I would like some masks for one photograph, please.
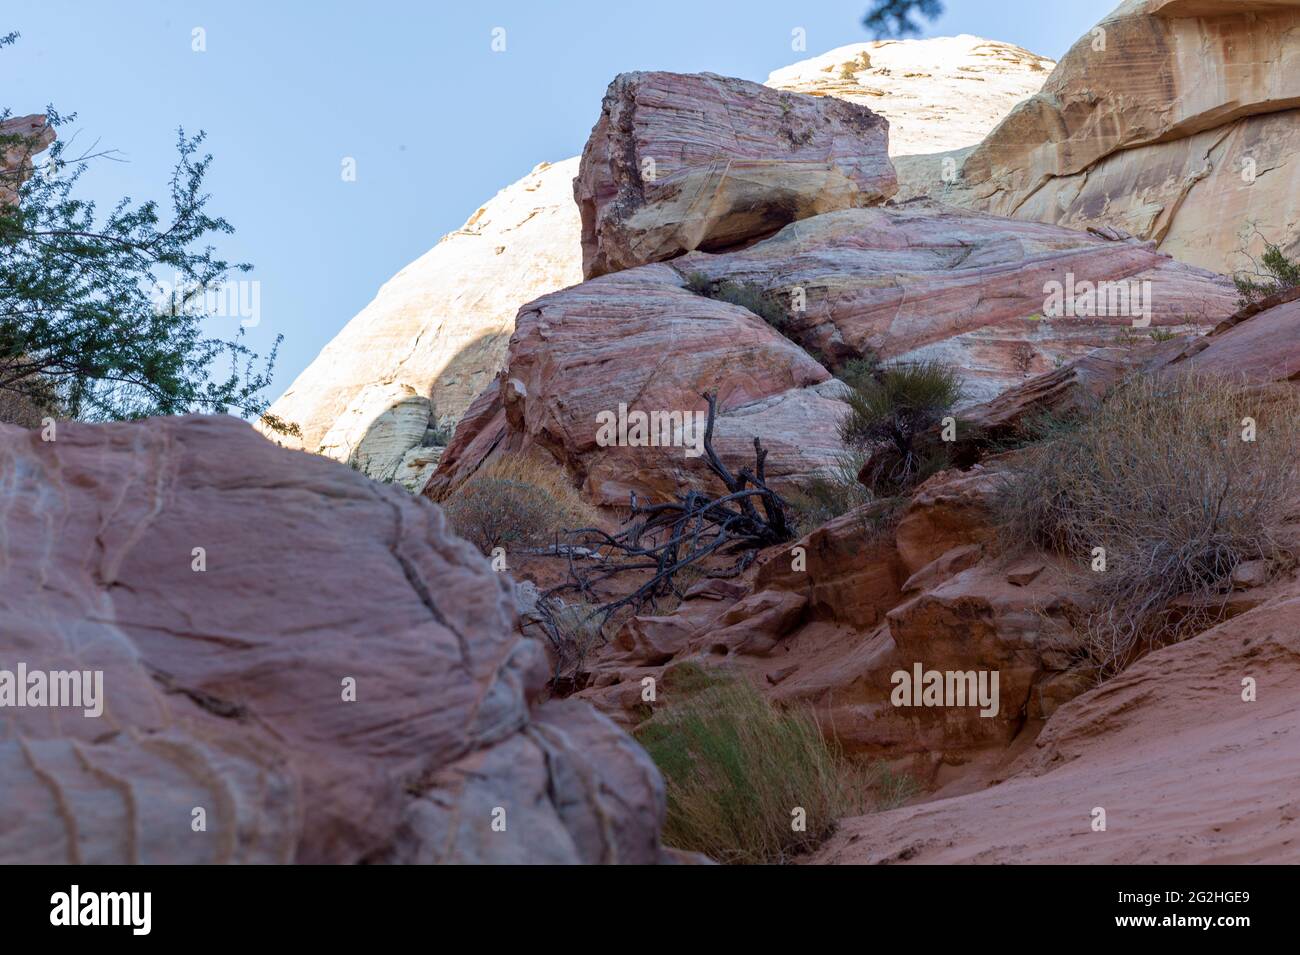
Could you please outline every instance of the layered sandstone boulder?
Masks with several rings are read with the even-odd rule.
[[[479,208],[458,231],[447,234],[434,248],[390,279],[366,308],[355,316],[272,406],[270,412],[300,427],[301,438],[273,436],[278,441],[339,460],[352,460],[368,474],[384,480],[403,477],[402,459],[413,449],[442,443],[471,402],[492,380],[501,364],[518,307],[531,299],[580,280],[579,225],[570,187],[579,163],[576,158],[553,164],[542,164]],[[424,401],[426,427],[420,427],[410,404]]]
[[[487,202],[460,229],[445,236],[434,249],[396,274],[365,309],[356,315],[274,404],[270,411],[300,427],[301,437],[274,435],[276,441],[341,460],[350,460],[371,476],[419,487],[448,433],[501,368],[516,311],[530,300],[582,280],[581,222],[571,185],[580,165],[577,157],[540,167]],[[884,44],[861,44],[825,55],[829,59],[866,50],[881,64],[862,73],[859,83],[847,84],[822,71],[821,56],[772,75],[767,85],[859,103],[887,117],[892,124],[890,151],[928,151],[970,144],[1040,84],[1051,64],[1006,44],[960,37]],[[411,398],[428,399],[430,428],[417,438]],[[962,109],[950,109],[949,79],[961,93]]]
[[[853,103],[774,90],[749,81],[710,74],[636,73],[619,74],[608,88],[598,120],[585,147],[574,191],[582,221],[583,272],[586,278],[667,259],[693,249],[723,249],[772,234],[787,223],[829,211],[876,204],[892,196],[898,184],[887,154],[889,122],[870,110]]]
[[[936,357],[957,366],[965,380],[967,403],[985,400],[1028,378],[1121,337],[1149,336],[1151,328],[1174,334],[1205,332],[1234,311],[1237,299],[1231,283],[1204,270],[1185,266],[1144,243],[964,211],[925,200],[896,206],[838,212],[793,224],[765,242],[725,255],[691,254],[672,264],[684,273],[757,286],[785,303],[790,313],[787,334],[835,365],[862,356],[902,362]]]
[[[1026,223],[917,202],[898,207],[845,210],[792,223],[770,239],[731,253],[696,253],[592,280],[545,297],[521,309],[501,378],[471,408],[427,488],[436,497],[463,481],[492,456],[540,446],[566,466],[589,500],[602,505],[626,505],[629,493],[660,498],[709,479],[691,439],[676,423],[705,409],[704,392],[720,396],[715,446],[727,462],[748,462],[756,436],[768,450],[767,474],[781,487],[825,469],[843,453],[837,427],[844,410],[829,370],[857,357],[899,362],[938,357],[959,367],[970,405],[1116,339],[1147,336],[1146,327],[1187,334],[1208,330],[1233,312],[1235,293],[1227,279],[1175,262],[1140,241],[1119,241],[1042,224]],[[1055,287],[1077,289],[1109,283],[1134,290],[1129,309],[1110,314],[1094,295],[1094,312],[1046,316]],[[786,313],[780,330],[718,292],[727,285],[748,288]],[[601,436],[602,417],[632,423],[632,412],[660,421],[677,414],[666,431],[652,424],[639,442],[634,428]]]
[[[715,448],[726,460],[751,459],[753,438],[760,435],[768,451],[767,474],[778,481],[808,476],[822,468],[840,448],[836,428],[842,405],[834,397],[839,387],[825,368],[747,309],[692,293],[678,271],[662,263],[608,275],[542,298],[521,309],[500,382],[467,414],[427,490],[436,495],[465,479],[492,455],[542,448],[567,467],[590,501],[604,505],[626,505],[633,491],[641,496],[670,497],[701,477],[706,391],[718,394]]]
[[[110,425],[59,424],[53,441],[36,432],[0,426],[0,468],[5,474],[5,532],[0,550],[0,694],[10,694],[0,712],[0,862],[401,862],[656,862],[663,807],[662,782],[647,756],[607,720],[580,703],[537,704],[548,670],[539,644],[519,636],[511,583],[449,531],[440,509],[327,460],[275,447],[232,417],[179,417]],[[71,707],[33,696],[33,673],[90,671],[90,695]],[[26,705],[12,699],[19,671]]]
[[[1056,63],[1015,45],[964,34],[953,37],[876,41],[848,45],[774,71],[769,76],[765,85],[788,91],[835,98],[868,107],[888,119],[890,156],[937,153],[972,146],[981,141],[1016,104],[1038,92]]]
[[[1266,239],[1294,253],[1300,238],[1300,47],[1300,4],[1287,0],[1127,0],[1072,47],[1037,94],[1018,106],[977,146],[965,153],[932,156],[904,168],[905,195],[928,194],[946,201],[1005,215],[1081,228],[1107,226],[1156,241],[1161,249],[1185,261],[1225,273],[1251,266],[1245,252],[1258,256]]]

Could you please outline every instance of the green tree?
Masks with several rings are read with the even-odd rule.
[[[169,182],[170,207],[165,220],[157,202],[121,199],[101,221],[94,203],[74,197],[74,187],[92,159],[111,158],[111,152],[69,155],[67,142],[56,140],[38,166],[32,157],[44,149],[50,133],[10,123],[0,129],[0,398],[19,399],[60,415],[89,420],[115,420],[193,412],[263,414],[267,405],[261,394],[271,380],[279,336],[264,362],[244,344],[242,326],[228,341],[204,333],[203,297],[252,266],[218,258],[211,241],[234,230],[226,220],[210,215],[203,181],[213,157],[199,151],[205,135],[178,131],[178,159]],[[76,118],[47,108],[46,125],[56,131]],[[0,37],[0,48],[15,42],[17,33]],[[0,122],[12,117],[4,108]]]

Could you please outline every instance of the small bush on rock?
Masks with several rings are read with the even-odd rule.
[[[451,493],[442,504],[456,533],[472,542],[486,555],[497,547],[538,548],[550,543],[558,532],[596,524],[598,515],[580,497],[558,466],[527,457],[514,456],[495,459]]]
[[[739,283],[728,280],[713,282],[700,272],[693,272],[687,275],[687,287],[696,294],[744,308],[758,316],[774,328],[784,333],[789,322],[789,312],[775,296],[754,283]]]
[[[1288,288],[1300,287],[1300,263],[1289,259],[1278,245],[1265,241],[1265,252],[1252,272],[1238,271],[1233,278],[1239,297],[1239,304],[1245,306],[1253,303],[1266,296]]]
[[[826,471],[800,481],[785,496],[791,508],[794,521],[799,533],[807,533],[827,522],[874,500],[874,495],[858,479],[858,474],[867,458],[861,451],[850,451],[843,454],[835,464]]]

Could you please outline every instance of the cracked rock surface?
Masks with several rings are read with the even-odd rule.
[[[0,426],[0,671],[103,671],[103,714],[95,719],[76,707],[0,707],[0,862],[309,862],[409,861],[571,863],[660,861],[663,783],[647,756],[607,720],[579,702],[534,704],[548,671],[539,645],[518,635],[512,584],[448,529],[440,508],[325,459],[276,447],[235,418],[191,416],[106,425],[59,423],[55,441],[42,441],[40,432]]]

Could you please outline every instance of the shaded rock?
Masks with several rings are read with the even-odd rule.
[[[650,862],[658,860],[657,830],[663,811],[662,783],[643,753],[606,720],[579,705],[535,704],[548,672],[540,644],[519,637],[512,584],[448,529],[440,509],[332,462],[278,448],[234,418],[190,416],[111,425],[59,424],[55,441],[43,442],[38,433],[0,426],[0,469],[9,476],[3,499],[5,533],[0,561],[0,668],[102,671],[102,716],[63,707],[6,707],[0,710],[0,856],[3,862],[311,862],[409,861]],[[492,831],[493,808],[507,812],[508,832]],[[191,830],[195,807],[206,809],[206,832]]]
[[[1006,581],[1015,586],[1025,586],[1033,582],[1045,569],[1046,565],[1040,561],[1020,562],[1006,572]]]
[[[622,73],[608,86],[600,116],[584,149],[573,192],[582,218],[583,275],[588,278],[669,258],[688,250],[724,248],[771,234],[789,222],[826,212],[884,201],[897,189],[894,171],[887,155],[888,122],[864,107],[842,101],[777,91],[748,81],[713,74]]]
[[[895,531],[895,539],[899,558],[907,573],[915,575],[932,562],[956,548],[983,543],[990,535],[991,506],[999,487],[998,469],[990,466],[978,466],[966,472],[943,472],[934,476],[917,488]]]
[[[717,622],[719,629],[713,630],[702,636],[697,642],[704,644],[696,648],[715,654],[739,653],[754,656],[762,656],[770,653],[780,640],[790,632],[800,620],[808,601],[802,594],[778,591],[761,591],[740,600],[723,614]]]

